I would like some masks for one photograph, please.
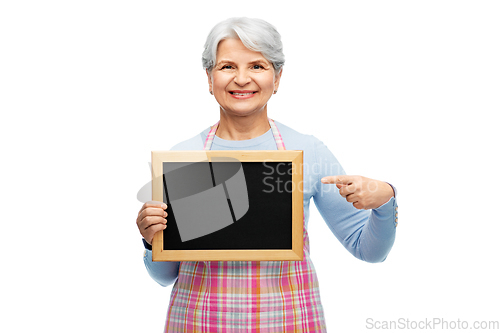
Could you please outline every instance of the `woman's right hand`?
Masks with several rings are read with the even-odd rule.
[[[156,232],[164,230],[167,226],[166,225],[167,221],[166,218],[168,214],[165,210],[168,207],[165,203],[157,201],[147,201],[142,207],[138,214],[136,222],[140,232],[144,239],[151,245],[152,243],[153,237]]]

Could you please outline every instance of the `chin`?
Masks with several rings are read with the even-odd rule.
[[[229,115],[242,117],[254,115],[264,111],[263,109],[259,110],[251,109],[253,110],[231,110],[224,112]]]

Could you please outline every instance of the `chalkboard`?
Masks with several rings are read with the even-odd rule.
[[[271,151],[245,151],[152,151],[153,191],[153,200],[165,202],[168,206],[167,228],[153,237],[153,261],[223,261],[302,260],[303,215],[302,172],[303,152],[299,150]]]

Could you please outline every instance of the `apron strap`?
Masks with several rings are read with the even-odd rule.
[[[272,119],[268,117],[268,120],[277,146],[277,150],[286,150],[283,139],[275,123]],[[219,124],[219,120],[217,123],[212,126],[206,139],[204,145],[204,150],[210,150],[212,145],[215,134]]]

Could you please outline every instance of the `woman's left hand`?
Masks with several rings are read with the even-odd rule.
[[[321,182],[325,184],[335,184],[339,190],[340,195],[353,204],[354,207],[358,209],[373,209],[379,207],[390,200],[394,196],[394,192],[392,188],[388,183],[360,176],[341,175],[339,176],[328,176],[321,179]]]

